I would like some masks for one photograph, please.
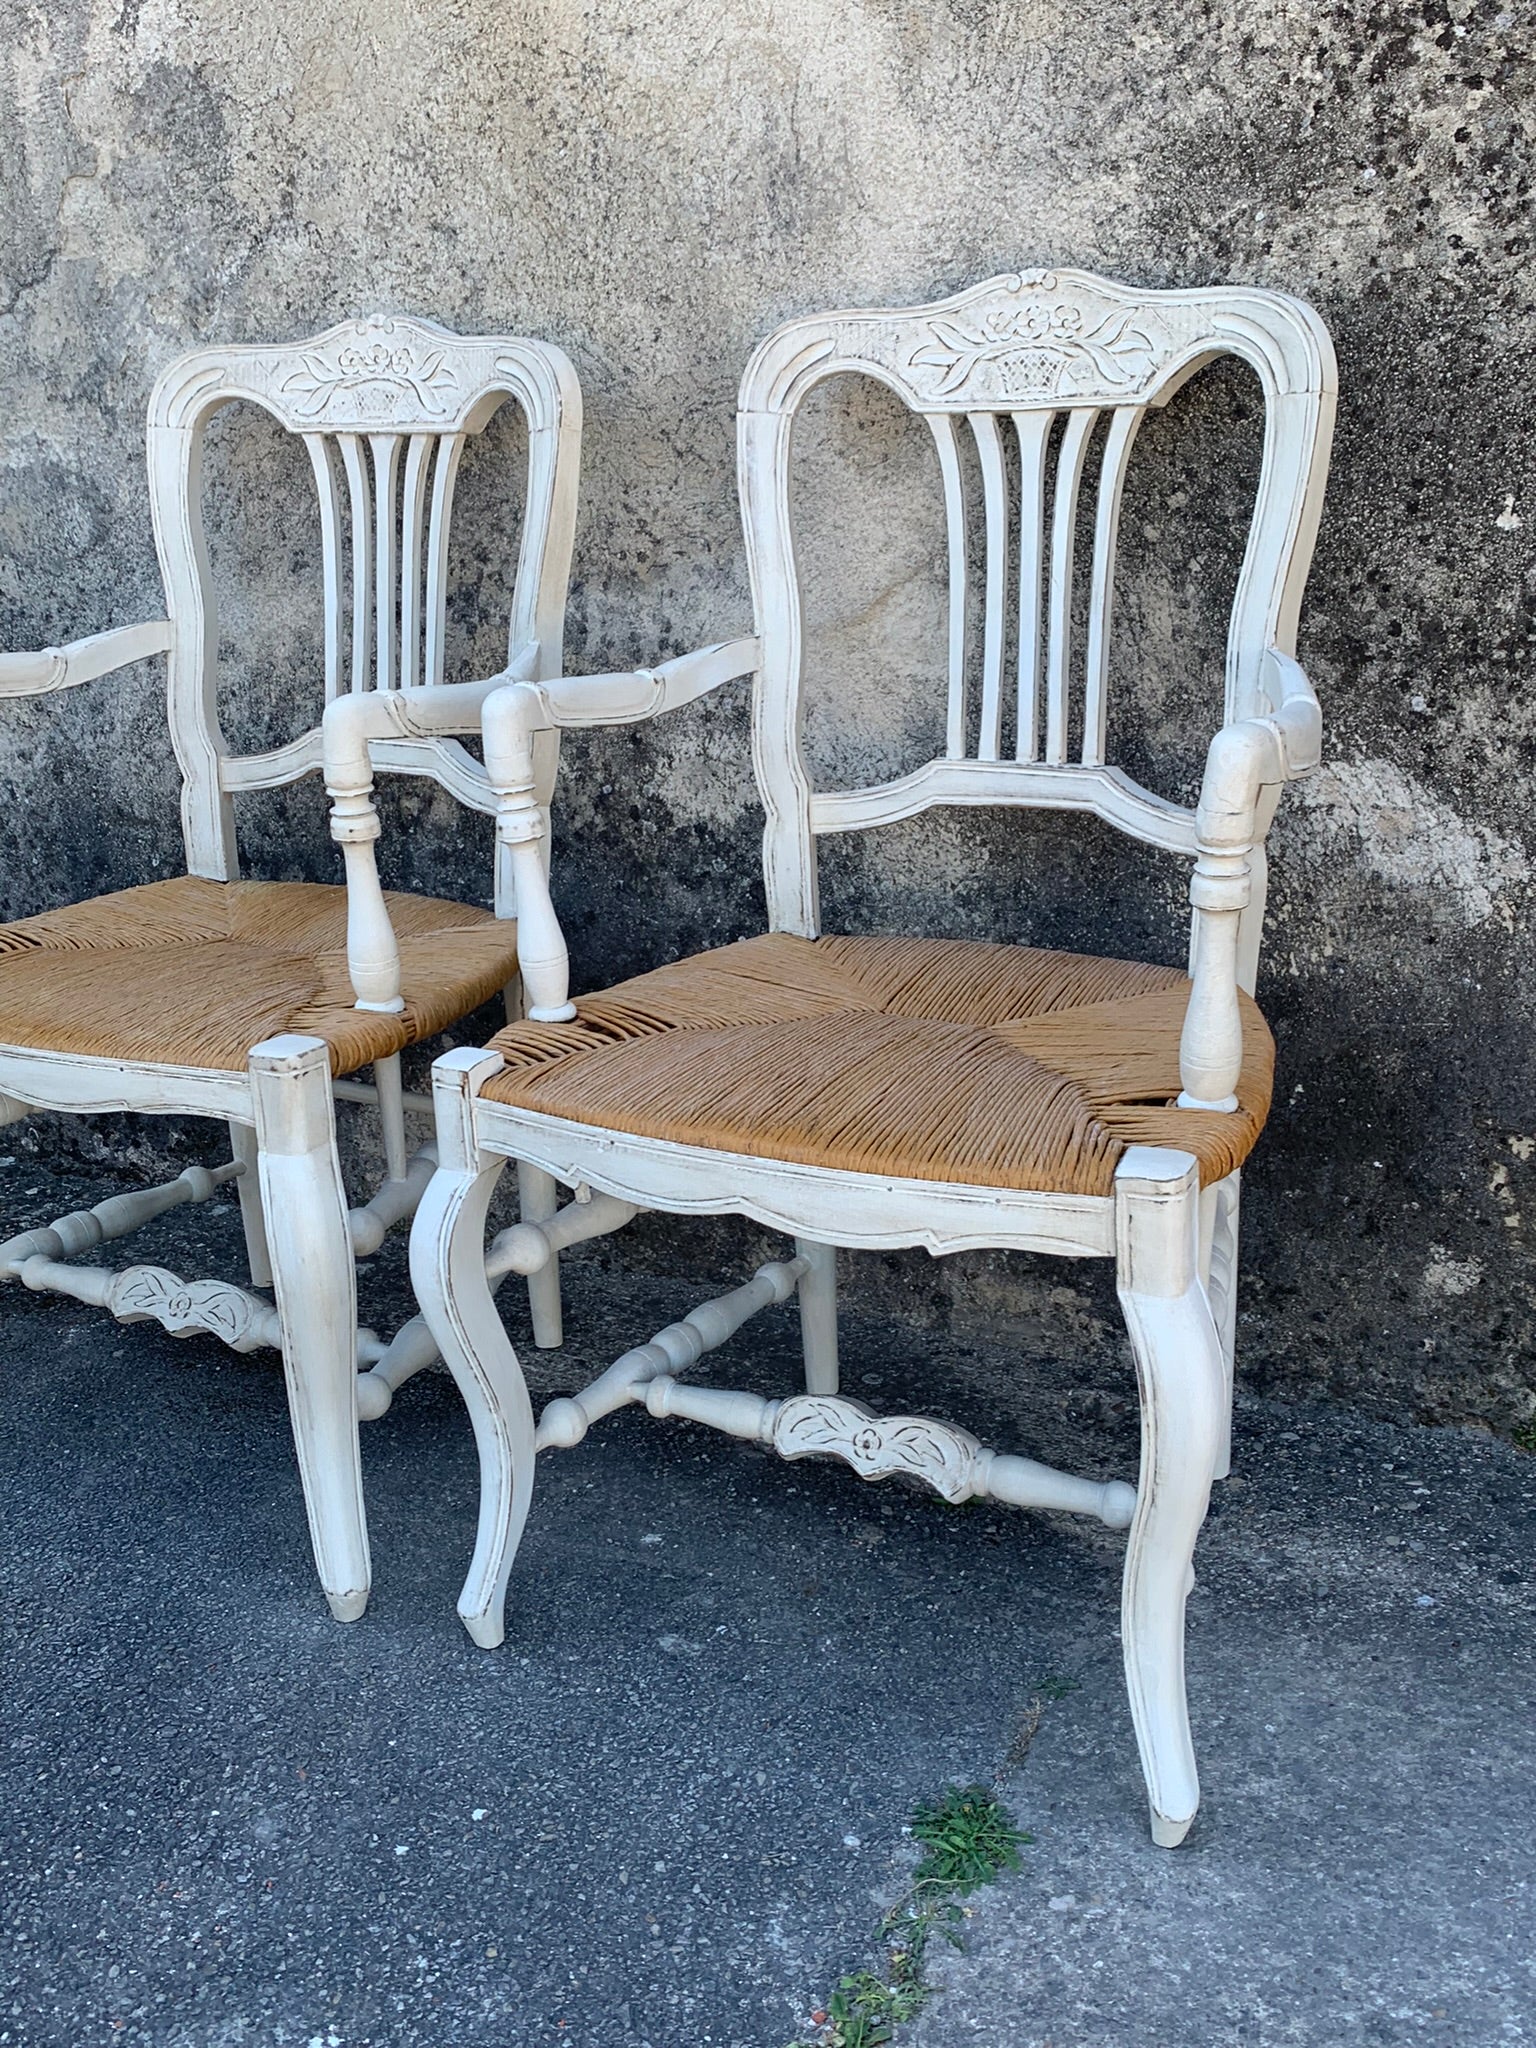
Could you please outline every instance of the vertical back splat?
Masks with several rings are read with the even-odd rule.
[[[376,569],[375,630],[377,650],[376,687],[383,692],[397,686],[395,603],[396,571],[396,482],[401,440],[400,435],[374,435],[369,437],[374,465],[376,520]]]
[[[1097,410],[1081,407],[1069,412],[1057,462],[1053,508],[1047,663],[1047,705],[1045,759],[1048,765],[1063,765],[1067,760],[1073,573],[1078,497],[1089,441],[1098,418]]]
[[[434,468],[426,569],[426,642],[424,683],[438,685],[444,677],[447,551],[454,488],[466,438],[461,432],[441,436]]]
[[[467,434],[419,431],[406,434],[304,433],[319,498],[325,601],[325,678],[328,703],[341,691],[343,603],[341,590],[342,520],[331,442],[338,444],[347,484],[350,550],[350,688],[353,692],[442,682],[444,673],[448,544],[455,484]],[[963,587],[961,594],[961,660],[963,665]]]
[[[341,602],[339,579],[340,547],[340,516],[333,463],[328,438],[320,433],[305,433],[303,438],[314,473],[320,510],[324,604],[324,653],[325,701],[330,704],[340,693],[340,658]]]
[[[1101,463],[1096,512],[1092,577],[1089,602],[1082,757],[1083,765],[1103,765],[1105,755],[1107,683],[1115,558],[1121,500],[1131,447],[1145,413],[1145,407],[1120,407],[1112,413]]]
[[[1043,411],[1012,414],[1020,458],[1020,497],[1018,685],[1016,759],[1025,763],[1038,759],[1041,661],[1041,588],[1045,507],[1045,479],[1048,445],[1055,414]]]
[[[338,437],[348,485],[351,513],[352,567],[351,688],[354,693],[369,688],[372,620],[372,529],[370,487],[362,439],[358,434],[346,433]]]
[[[1072,707],[1072,624],[1079,501],[1103,407],[1081,406],[1011,412],[971,411],[965,414],[977,451],[981,482],[984,577],[980,709],[974,759],[1000,762],[1003,749],[1003,679],[1011,596],[1016,596],[1017,704],[1013,757],[1023,763],[1069,766]],[[1145,406],[1111,408],[1098,473],[1084,677],[1082,764],[1104,765],[1106,700],[1118,523],[1129,459]],[[948,588],[946,757],[955,761],[971,757],[968,729],[968,607],[971,529],[955,416],[949,413],[924,414],[938,454],[946,517]],[[1009,590],[1009,556],[1015,537],[1002,418],[1010,419],[1018,454],[1016,593]],[[1064,420],[1054,467],[1053,488],[1047,486],[1057,420]]]
[[[949,414],[927,414],[926,418],[938,451],[945,500],[949,589],[948,634],[948,698],[946,752],[950,759],[963,759],[966,751],[966,680],[965,675],[967,566],[967,533],[963,485],[953,420]]]
[[[425,505],[430,460],[437,438],[430,433],[417,433],[409,436],[404,475],[402,523],[402,575],[400,607],[402,660],[400,680],[405,687],[413,687],[418,683],[421,663],[421,615]]]
[[[1001,710],[1008,544],[1008,504],[1002,442],[997,417],[989,411],[968,414],[980,461],[983,490],[986,573],[981,707],[977,759],[997,762],[1001,753]]]

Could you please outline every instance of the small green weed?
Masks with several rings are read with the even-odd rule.
[[[1009,1814],[988,1787],[949,1787],[938,1799],[922,1802],[914,1812],[909,1832],[925,1851],[913,1872],[909,1890],[885,1915],[879,1931],[887,1951],[885,1973],[865,1971],[843,1977],[823,2010],[812,2015],[816,2041],[791,2043],[789,2048],[882,2048],[893,2039],[895,2025],[918,2015],[930,1994],[924,1970],[929,1941],[936,1932],[959,1947],[958,1928],[965,1915],[957,1900],[1019,1864],[1019,1848],[1033,1839],[1015,1827]]]
[[[892,2041],[894,2025],[914,2016],[920,2010],[924,1995],[919,1987],[889,1983],[871,1971],[844,1977],[830,1998],[819,2032],[826,2048],[883,2048]]]
[[[1513,1441],[1517,1447],[1536,1456],[1536,1420],[1513,1430]]]
[[[1012,1825],[1011,1818],[988,1787],[949,1788],[939,1800],[918,1806],[911,1824],[912,1836],[929,1851],[914,1871],[913,1896],[929,1890],[966,1894],[1006,1870],[1019,1867],[1018,1849],[1031,1839]]]

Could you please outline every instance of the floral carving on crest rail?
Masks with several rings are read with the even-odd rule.
[[[969,387],[974,395],[1026,397],[1060,392],[1072,371],[1090,367],[1097,381],[1110,387],[1137,384],[1157,359],[1149,335],[1133,325],[1131,315],[1111,313],[1087,329],[1080,307],[1058,302],[990,312],[972,329],[947,319],[932,322],[932,339],[911,357],[912,370],[935,372],[934,396],[952,397]]]
[[[1172,350],[1161,322],[1143,309],[1118,305],[1100,294],[1073,292],[1051,272],[1037,272],[1007,281],[1003,289],[965,305],[877,324],[848,321],[838,340],[847,356],[882,362],[902,377],[920,400],[961,405],[1131,395],[1147,384]]]
[[[386,424],[405,410],[430,420],[447,419],[459,391],[459,381],[440,347],[419,348],[408,341],[397,339],[393,322],[388,322],[329,349],[306,349],[299,367],[283,381],[282,392],[303,416],[318,422],[335,400],[344,396],[349,409]]]

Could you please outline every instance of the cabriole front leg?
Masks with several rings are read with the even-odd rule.
[[[493,1649],[503,1640],[506,1586],[530,1505],[535,1453],[535,1419],[516,1353],[497,1312],[485,1267],[485,1231],[488,1206],[507,1162],[498,1158],[492,1164],[438,1169],[418,1210],[411,1238],[411,1278],[428,1326],[455,1379],[470,1415],[479,1456],[481,1487],[475,1551],[458,1603],[459,1613],[476,1644]]]
[[[356,1403],[356,1282],[347,1206],[337,1158],[328,1048],[316,1038],[283,1034],[254,1048],[249,1059],[258,1150],[258,1166],[291,1418],[317,1569],[334,1616],[355,1621],[366,1608],[371,1576],[362,1484]]]
[[[1186,1835],[1198,1806],[1199,1788],[1187,1709],[1184,1669],[1185,1604],[1193,1579],[1191,1558],[1207,1509],[1225,1426],[1225,1385],[1220,1342],[1199,1270],[1199,1190],[1196,1163],[1188,1154],[1147,1147],[1130,1147],[1116,1173],[1117,1287],[1136,1360],[1141,1402],[1142,1434],[1140,1482],[1124,1567],[1122,1629],[1127,1686],[1150,1804],[1152,1835],[1161,1846],[1175,1847]]]

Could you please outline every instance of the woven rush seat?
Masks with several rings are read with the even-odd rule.
[[[1130,1144],[1170,1146],[1196,1155],[1203,1185],[1222,1179],[1245,1160],[1265,1122],[1272,1089],[1274,1041],[1255,1003],[1243,995],[1243,1058],[1236,1113],[1179,1109],[1179,1040],[1191,983],[1176,969],[1020,947],[915,938],[798,937],[774,933],[692,957],[577,1001],[578,1017],[564,1024],[518,1022],[490,1041],[507,1065],[483,1087],[484,1097],[580,1123],[696,1146],[851,1171],[1000,1188],[1110,1196],[1118,1159]]]
[[[344,887],[302,883],[221,882],[185,876],[130,889],[0,927],[0,1044],[207,1069],[245,1069],[250,1048],[282,1032],[304,1033],[326,1040],[336,1075],[386,1057],[452,1024],[503,988],[516,972],[515,925],[456,902],[390,892],[386,897],[401,955],[403,1012],[387,1014],[357,1010],[346,963],[347,895]]]

